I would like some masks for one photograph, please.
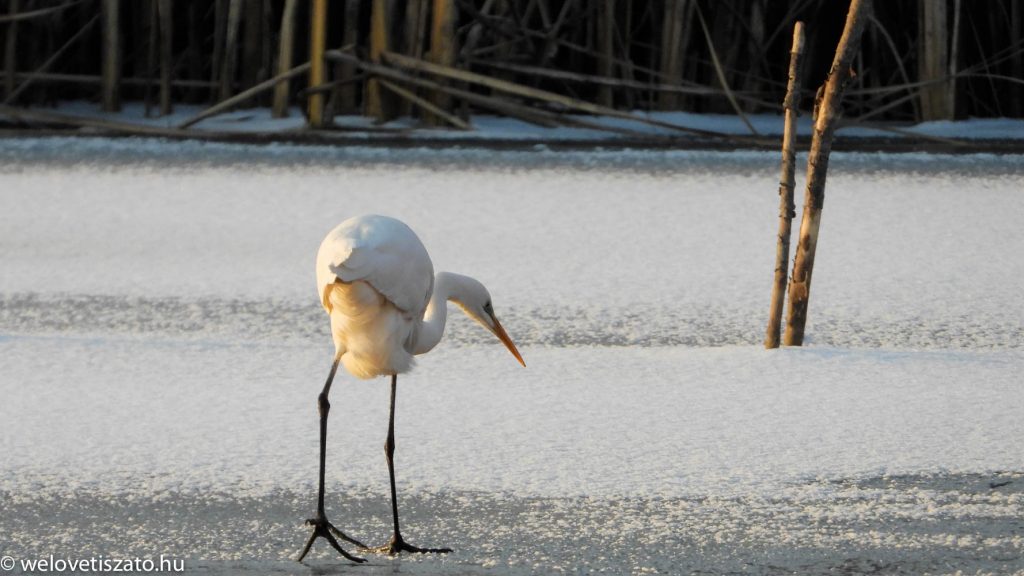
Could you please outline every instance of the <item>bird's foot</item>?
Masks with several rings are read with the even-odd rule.
[[[400,534],[397,534],[392,536],[388,543],[381,546],[370,548],[361,546],[360,551],[366,553],[381,554],[385,554],[393,556],[403,552],[426,554],[444,554],[451,553],[453,549],[447,548],[422,548],[411,545],[404,541]]]
[[[349,560],[356,563],[362,563],[367,561],[363,558],[354,556],[345,551],[339,544],[338,539],[344,540],[355,545],[364,551],[367,547],[357,540],[350,537],[334,526],[324,517],[319,516],[317,518],[307,519],[306,524],[312,526],[313,529],[310,536],[297,559],[300,563],[305,558],[317,538],[324,538],[336,550],[344,557]]]

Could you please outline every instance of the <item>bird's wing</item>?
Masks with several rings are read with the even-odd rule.
[[[330,312],[329,303],[325,299],[327,286],[339,279],[344,282],[365,281],[401,310],[420,318],[430,298],[434,279],[432,263],[426,250],[414,232],[401,221],[382,216],[362,216],[347,220],[330,232],[321,245],[317,259],[317,283],[322,304]]]

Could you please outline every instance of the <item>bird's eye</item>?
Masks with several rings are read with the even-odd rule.
[[[486,313],[493,315],[493,310],[492,305],[490,301],[489,301],[484,304],[483,308]]]

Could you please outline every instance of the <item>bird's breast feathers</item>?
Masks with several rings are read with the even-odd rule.
[[[407,313],[401,311],[370,285],[360,279],[352,282],[335,282],[326,288],[326,297],[330,313],[332,337],[343,364],[349,372],[361,378],[365,378],[405,372],[411,369],[414,363],[412,349],[415,329],[418,322]]]

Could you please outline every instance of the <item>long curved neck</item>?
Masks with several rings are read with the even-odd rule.
[[[417,355],[429,352],[442,340],[447,318],[447,300],[458,300],[462,293],[466,277],[461,275],[447,272],[438,272],[435,277],[432,295],[424,314],[423,322],[420,324],[413,353]]]

